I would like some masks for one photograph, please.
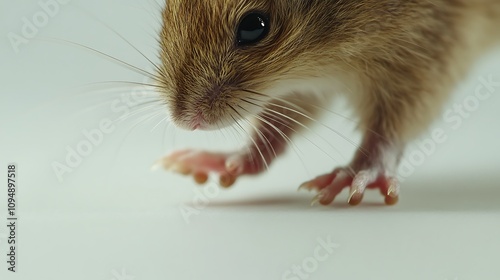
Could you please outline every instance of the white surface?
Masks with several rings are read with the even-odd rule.
[[[115,124],[116,130],[104,138],[72,173],[63,175],[64,183],[58,180],[51,164],[64,161],[68,146],[74,148],[85,139],[81,131],[96,129],[103,119],[116,120],[122,114],[111,110],[111,103],[119,99],[121,93],[130,94],[132,89],[108,92],[74,90],[77,86],[103,81],[144,81],[143,77],[96,54],[70,44],[48,42],[45,38],[57,38],[79,43],[95,48],[148,70],[153,69],[141,56],[94,17],[99,18],[152,58],[156,56],[154,36],[158,27],[158,6],[152,1],[113,0],[99,1],[70,1],[17,54],[13,50],[5,34],[21,31],[23,17],[30,17],[41,10],[36,1],[0,1],[0,62],[0,169],[2,179],[8,163],[15,162],[19,165],[18,273],[9,273],[5,261],[0,262],[0,279],[144,280],[165,279],[279,279],[294,266],[311,260],[322,238],[338,244],[330,255],[307,275],[308,279],[424,279],[429,280],[500,279],[500,185],[500,150],[499,145],[500,87],[474,111],[455,131],[446,120],[438,120],[433,127],[445,130],[447,138],[404,183],[402,200],[394,207],[381,206],[382,199],[377,193],[368,193],[364,205],[354,208],[345,206],[345,195],[332,207],[309,207],[313,194],[295,192],[300,183],[347,161],[355,150],[353,146],[325,129],[314,128],[315,133],[331,141],[334,147],[323,144],[314,132],[306,136],[326,152],[321,151],[305,139],[299,137],[295,142],[302,153],[299,157],[292,150],[272,166],[271,171],[257,178],[244,178],[231,190],[219,190],[210,182],[208,204],[202,207],[194,202],[205,189],[197,188],[192,180],[161,171],[153,173],[149,170],[152,163],[168,151],[185,147],[226,147],[228,142],[234,147],[240,146],[239,138],[230,133],[187,133],[162,124],[152,131],[165,115],[158,115],[151,121],[139,121],[151,112],[166,113],[159,106]],[[500,51],[484,58],[457,91],[445,110],[474,93],[479,77],[500,76]],[[352,133],[354,123],[331,115],[322,120],[354,141],[359,141],[359,135]],[[6,253],[6,226],[0,228],[0,259],[4,261]],[[5,219],[6,185],[2,183],[0,194],[0,218]],[[181,215],[187,209],[195,209],[198,213],[188,217]]]

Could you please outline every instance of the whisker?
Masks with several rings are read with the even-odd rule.
[[[154,131],[162,122],[166,121],[169,117],[170,116],[167,116],[161,120],[154,126],[150,132],[154,132]]]
[[[308,127],[302,123],[296,120],[277,111],[269,108],[265,108],[265,110],[268,113],[276,114],[289,120],[295,123],[301,127],[313,133],[319,137],[333,149],[344,159],[345,159],[341,152],[333,145],[323,137],[317,133],[316,133]],[[349,140],[346,139],[348,138],[342,137],[345,139],[354,146],[361,150],[361,153],[367,156],[366,154],[360,147]]]
[[[163,148],[165,152],[169,152],[173,149],[167,148],[165,148],[170,146],[168,145],[167,144],[167,133],[169,128],[172,128],[171,140],[172,140],[171,144],[172,148],[175,148],[176,146],[177,140],[176,142],[177,136],[177,129],[171,122],[167,122],[167,124],[164,130],[163,139]]]
[[[264,118],[254,114],[252,114],[247,110],[241,106],[237,106],[242,110],[243,110],[248,114],[262,122],[268,125],[275,130],[292,149],[298,157],[305,170],[307,170],[307,167],[305,163],[302,159],[301,154],[304,155],[303,154],[296,144],[293,142],[291,138],[287,135],[280,129],[270,122]],[[275,121],[294,132],[296,132],[293,128],[289,126],[285,123],[280,120],[275,119],[273,118],[274,122]],[[263,125],[262,127],[270,134],[273,135],[274,133],[267,128],[267,127]],[[273,147],[273,152],[276,159],[277,155],[274,149],[275,148],[271,144],[271,147]]]
[[[69,123],[71,123],[80,116],[85,114],[98,108],[105,105],[109,104],[109,102],[102,102],[104,103],[97,104],[72,113],[72,114],[66,117],[61,121],[61,125],[64,126],[69,126]],[[157,106],[156,102],[158,101],[156,100],[150,100],[136,105],[136,107],[143,106],[144,106],[148,104],[156,104],[149,107],[153,108]],[[119,122],[120,122],[119,118],[117,119],[112,119],[112,122],[115,124]],[[129,109],[133,109],[133,107],[129,107]]]
[[[257,150],[266,168],[266,170],[269,170],[269,167],[267,161],[262,152],[259,146],[253,138],[249,135],[250,136],[249,138]],[[231,107],[237,115],[238,116],[239,116],[249,124],[251,125],[251,123],[245,118],[243,118],[239,112],[232,107]],[[231,116],[236,124],[237,122],[237,120],[231,115]]]
[[[327,125],[299,111],[292,109],[288,107],[284,106],[271,102],[267,101],[263,101],[255,98],[249,97],[246,98],[256,101],[261,102],[290,111],[299,115],[309,120],[319,124],[337,135],[355,147],[360,150],[360,151],[363,155],[367,156],[367,154],[366,150],[362,147],[358,145],[353,141],[348,138],[341,133]],[[307,126],[287,116],[269,108],[265,108],[268,110],[272,110],[275,113],[285,117],[295,122],[302,127],[310,131],[311,131]]]
[[[278,107],[293,112],[302,116],[314,122],[319,124],[324,127],[333,132],[360,150],[365,156],[367,156],[366,151],[361,147],[351,140],[336,130],[313,118],[305,114],[290,108],[288,108],[285,106],[281,106],[281,105],[270,102],[269,103],[270,105]],[[298,123],[300,125],[305,128],[310,129],[306,126],[302,124]],[[269,108],[266,109],[271,110],[275,113],[278,113],[278,112]],[[284,115],[280,113],[282,116],[286,116]]]
[[[357,125],[359,124],[359,122],[353,119],[329,109],[312,103],[307,103],[307,105],[334,115],[340,117]],[[287,103],[287,104],[300,110],[302,108],[294,103],[287,100],[283,98],[277,97],[272,97],[255,91],[243,89],[239,89],[243,91],[244,91],[265,97],[275,99],[281,102]],[[378,137],[379,137],[385,141],[390,144],[393,144],[392,140],[388,139],[387,138],[376,131],[372,129],[366,128],[366,131],[372,133]],[[304,102],[303,98],[302,100],[296,97],[290,96],[286,98],[289,99],[294,99],[301,102]],[[259,101],[264,102],[266,101],[259,100]],[[318,123],[320,123],[321,124],[322,123],[318,121]],[[324,124],[321,125],[325,126]]]
[[[116,151],[114,156],[115,162],[119,153],[122,149],[124,144],[127,139],[131,134],[142,122],[147,120],[151,118],[151,114],[152,115],[156,112],[153,112],[146,116],[144,116],[142,117],[135,122],[126,134],[121,140],[117,150]],[[117,121],[119,120],[115,120],[115,124]]]
[[[35,40],[38,40],[52,42],[64,43],[79,47],[86,50],[93,52],[119,64],[139,74],[144,75],[160,83],[162,82],[160,78],[154,74],[147,71],[141,68],[119,59],[112,56],[103,52],[88,46],[78,43],[62,39],[52,38],[39,38]]]
[[[249,122],[248,122],[251,127],[255,130],[258,136],[262,141],[264,144],[266,148],[267,153],[269,154],[271,148],[271,151],[276,159],[277,155],[273,146],[270,141],[262,131],[257,127]],[[230,108],[238,114],[241,119],[242,117],[242,116],[233,106],[229,105]]]
[[[281,119],[269,112],[264,111],[263,114],[264,115],[268,117],[273,119],[274,121],[279,122],[283,125],[288,127],[297,134],[299,135],[307,141],[314,146],[320,151],[332,160],[337,162],[337,159],[332,156],[324,149],[308,137],[306,135],[300,134],[296,130],[289,126]],[[325,139],[318,134],[313,132],[316,136],[317,136],[322,140],[339,155],[340,158],[345,161],[346,159],[339,150]]]
[[[154,107],[152,106],[148,107],[150,108],[145,108],[148,110],[143,110],[129,114],[125,118],[121,118],[117,119],[117,122],[123,122],[128,119],[132,116],[137,115],[146,111],[147,111],[146,115],[143,116],[136,119],[133,125],[133,127],[134,129],[137,125],[147,121],[163,114],[163,111],[159,111],[160,109],[152,111],[150,109]]]
[[[164,115],[164,112],[162,111],[154,111],[156,112],[151,112],[150,117],[145,120],[144,119],[144,123],[152,122],[155,119],[159,117],[163,117]],[[162,118],[159,124],[160,124],[168,119],[168,117],[164,117],[165,118]],[[151,131],[150,129],[150,133],[153,133],[155,129],[154,127]]]
[[[90,83],[83,86],[93,86],[98,85],[96,86],[103,85],[122,85],[139,86],[143,86],[147,88],[152,87],[150,88],[164,89],[164,87],[159,85],[144,83],[140,82],[126,81],[105,81],[101,82],[98,82]]]
[[[244,111],[248,114],[260,121],[264,124],[266,124],[272,128],[283,138],[286,143],[292,146],[293,146],[293,141],[280,129],[273,124],[266,120],[266,119],[254,114],[251,114],[250,111],[246,110],[246,109],[239,105],[238,106],[239,108]],[[268,133],[272,135],[273,133],[264,125],[261,127],[266,130]],[[273,148],[274,155],[275,157],[277,156]]]
[[[135,46],[132,43],[119,33],[106,23],[87,10],[81,7],[79,7],[80,11],[84,13],[88,16],[92,18],[108,29],[110,31],[120,38],[120,39],[132,48],[145,59],[160,73],[162,72],[160,68],[149,58]]]
[[[156,104],[162,106],[164,105],[164,101],[162,100],[157,99],[152,97],[148,97],[148,99],[152,99],[153,100],[149,100],[139,103],[135,104],[130,107],[132,109],[136,107],[138,107],[150,104]]]
[[[265,112],[266,111],[267,111],[285,118],[291,121],[305,129],[314,133],[312,130],[304,124],[300,122],[295,119],[285,115],[277,111],[267,107],[260,107],[263,108]],[[283,109],[287,109],[295,112],[296,113],[313,121],[317,122],[319,122],[314,119],[304,114],[299,112],[292,109],[287,108],[283,106]],[[273,102],[267,102],[267,104],[274,106],[280,107],[280,105],[272,103]],[[344,138],[350,143],[359,148],[359,147],[345,137],[342,138]],[[321,138],[327,143],[329,143],[329,141],[327,141],[322,137],[319,134],[315,133],[315,134]],[[338,132],[330,128],[333,131],[337,134],[343,136]],[[249,102],[248,101],[248,100],[242,100],[250,104],[253,104]],[[248,97],[249,98],[256,101],[260,101],[259,100]],[[332,146],[339,154],[341,154],[338,150]]]
[[[239,127],[241,131],[243,131],[246,136],[247,137],[243,137],[242,133],[235,129],[242,138],[246,140],[245,141],[251,138],[252,136],[236,119],[232,114],[230,114],[231,118],[235,121],[237,127]],[[250,159],[251,162],[255,162],[255,161],[257,157],[253,151],[252,153],[252,146],[250,145],[244,145],[244,149],[246,150],[246,154],[249,155]]]
[[[166,136],[168,132],[169,127],[170,129],[171,122],[167,121],[165,121],[165,125],[163,129],[162,138],[162,143],[161,141],[162,148],[166,147],[167,146],[169,145],[166,145]],[[174,129],[175,131],[175,128]]]
[[[240,131],[240,130],[243,131],[248,134],[244,128],[239,122],[240,121],[236,121],[235,124],[235,126],[231,126],[229,130],[232,132],[233,136],[237,141],[238,142],[242,142],[248,138],[244,137]],[[254,159],[254,158],[248,145],[243,145],[242,149],[246,149],[251,158],[252,162]],[[235,120],[237,119],[233,116],[231,111],[230,113],[233,120]]]
[[[274,115],[269,112],[264,111],[263,114],[270,118],[289,129],[295,133],[295,134],[299,135],[298,131],[292,127],[286,122],[278,117]],[[321,151],[331,159],[335,161],[336,159],[331,156],[322,148],[311,140],[311,139],[304,135],[300,135],[306,140],[313,145],[319,150]],[[318,136],[325,142],[329,144],[340,156],[341,158],[345,160],[345,159],[342,155],[335,147],[330,145],[326,140],[319,135],[316,136]],[[296,146],[298,151],[299,150],[295,143],[285,134],[286,138],[290,141],[286,141],[292,143],[293,143],[292,147]],[[248,111],[243,108],[242,109],[244,110],[248,112]],[[255,106],[259,106],[257,105],[255,104]]]
[[[290,117],[271,109],[264,106],[260,106],[254,103],[244,99],[241,100],[250,104],[258,107],[264,109],[263,114],[274,119],[276,121],[280,122],[285,125],[281,119],[277,119],[277,115],[278,115],[293,122],[311,132],[317,136],[326,143],[344,160],[345,160],[345,158],[339,150],[323,137],[317,133],[316,133],[302,123]],[[332,157],[325,151],[306,136],[302,135],[305,139],[315,146],[333,160],[336,160]],[[289,128],[295,132],[297,132],[296,130],[290,127]]]
[[[129,113],[123,116],[119,117],[116,121],[118,122],[122,122],[126,120],[139,114],[157,107],[161,107],[157,109],[159,110],[163,109],[162,108],[162,106],[157,106],[157,104],[152,103],[152,104],[141,109],[138,109],[133,112],[129,112]]]
[[[118,98],[122,95],[132,95],[132,92],[126,93],[130,89],[127,89],[124,93],[123,89],[114,89],[98,90],[81,92],[72,94],[68,94],[60,95],[54,97],[49,100],[44,101],[40,103],[33,108],[27,109],[23,112],[27,115],[33,115],[39,112],[45,110],[49,107],[59,102],[65,101],[71,98],[75,98],[77,97],[84,96],[88,97],[88,95],[96,96],[96,95],[100,98],[98,101],[105,99],[111,100],[112,99]],[[142,98],[150,98],[157,97],[156,94],[150,93],[146,89],[144,92],[148,95]]]
[[[233,134],[236,132],[239,137],[242,141],[246,141],[249,137],[252,137],[245,128],[236,119],[240,117],[238,115],[237,118],[233,116],[233,112],[229,112],[229,113],[231,117],[234,121],[235,126],[231,126]],[[251,150],[251,146],[247,145],[243,145],[242,149],[246,149],[246,155],[247,153],[250,157],[251,162],[254,162],[255,158],[254,154]],[[246,136],[246,137],[239,131],[243,131]],[[239,127],[240,130],[238,130]],[[234,137],[237,138],[237,136]]]
[[[76,118],[76,117],[84,114],[94,110],[102,106],[111,104],[112,102],[113,101],[109,102],[104,102],[91,106],[73,113],[71,116],[72,118]],[[129,107],[129,109],[133,109],[133,108],[142,106],[150,104],[154,104],[161,105],[159,100],[153,99],[155,100],[150,100],[139,103]]]

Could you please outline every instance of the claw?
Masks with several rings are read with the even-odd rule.
[[[388,189],[387,196],[394,198],[396,198],[399,196],[400,188],[399,182],[396,179],[392,178],[394,179],[389,179],[388,182],[389,187]]]
[[[324,196],[321,192],[319,193],[315,196],[311,202],[311,206],[314,206],[320,203],[321,199],[323,199],[323,195]]]
[[[230,187],[235,183],[236,179],[237,178],[230,175],[221,175],[220,178],[220,185],[225,188],[229,188]]]
[[[385,203],[388,205],[396,205],[399,200],[400,186],[398,180],[394,178],[392,178],[388,180],[388,188],[387,193],[385,199]]]
[[[193,176],[196,182],[201,185],[206,183],[208,180],[208,175],[205,173],[197,173]]]
[[[356,189],[353,189],[350,194],[349,198],[348,199],[348,203],[353,206],[360,204],[363,198],[363,193]]]
[[[232,157],[227,160],[226,161],[225,165],[226,169],[229,173],[235,174],[239,174],[242,173],[243,169],[243,165],[240,157]]]
[[[354,206],[359,204],[362,200],[363,198],[364,192],[368,185],[374,181],[376,179],[377,175],[376,173],[368,171],[360,171],[355,177],[352,182],[351,187],[350,195],[348,201],[349,204]]]
[[[150,170],[153,172],[157,171],[158,170],[162,167],[162,165],[161,161],[158,161],[156,162],[152,165]]]
[[[345,168],[338,168],[331,173],[326,175],[320,176],[313,180],[300,185],[299,190],[318,190],[319,194],[312,200],[312,205],[319,203],[325,205],[330,204],[341,191],[346,187],[350,187],[349,196],[347,202],[353,206],[360,204],[364,197],[364,193],[367,188],[380,188],[382,194],[385,198],[386,205],[393,205],[397,203],[399,199],[399,185],[397,180],[386,175],[375,169],[362,170],[358,172],[353,177],[350,166]]]
[[[303,183],[300,187],[299,185],[298,191],[305,190],[311,192],[309,191],[313,191],[313,190],[318,188],[318,187],[314,185],[314,184],[310,182],[305,182],[307,183]]]
[[[387,196],[385,198],[385,204],[388,205],[394,205],[398,203],[399,199],[399,197],[395,197]]]

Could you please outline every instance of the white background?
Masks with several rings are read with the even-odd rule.
[[[18,273],[7,272],[7,227],[0,226],[0,279],[144,280],[167,279],[297,279],[281,277],[295,265],[313,265],[314,252],[321,243],[318,239],[330,240],[338,245],[317,267],[308,267],[307,279],[422,279],[431,280],[500,279],[500,237],[500,152],[499,143],[500,91],[498,87],[489,99],[481,101],[457,129],[440,117],[422,139],[428,139],[433,128],[444,129],[447,141],[437,145],[404,183],[400,203],[394,207],[383,206],[381,197],[375,192],[368,193],[363,204],[355,208],[346,206],[346,192],[331,207],[309,207],[314,194],[295,191],[301,183],[348,161],[355,149],[352,144],[319,125],[312,132],[295,140],[299,154],[292,150],[273,164],[270,171],[258,177],[241,179],[231,190],[219,190],[212,179],[208,189],[198,188],[191,179],[162,171],[151,172],[150,165],[169,151],[184,147],[237,148],[243,140],[232,133],[198,133],[184,132],[162,121],[166,115],[165,107],[134,106],[132,117],[113,123],[114,131],[103,138],[71,173],[64,174],[62,183],[53,168],[54,162],[65,163],[68,147],[73,149],[86,140],[83,130],[96,130],[104,119],[116,120],[123,114],[110,109],[113,102],[121,104],[121,94],[129,95],[135,90],[130,86],[100,85],[89,88],[89,84],[106,81],[146,81],[144,77],[102,56],[61,40],[84,44],[149,71],[154,69],[146,60],[111,30],[115,30],[155,62],[157,51],[155,37],[159,27],[159,5],[153,1],[111,0],[70,1],[49,19],[26,44],[21,44],[17,53],[8,38],[12,32],[22,36],[23,16],[33,23],[33,16],[43,11],[36,0],[0,1],[0,178],[6,181],[7,165],[14,161],[18,166]],[[444,108],[443,112],[473,96],[481,77],[500,76],[500,51],[494,51],[483,58],[473,69]],[[353,121],[327,113],[322,121],[352,140],[360,141]],[[7,189],[5,181],[0,192],[0,225],[6,224]],[[348,115],[340,101],[332,110]],[[208,205],[197,204],[201,196],[208,200]],[[193,215],[181,214],[188,209],[196,211]],[[325,144],[321,139],[328,139],[331,145]],[[199,196],[208,190],[213,192]]]

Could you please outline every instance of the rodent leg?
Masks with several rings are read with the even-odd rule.
[[[350,191],[348,203],[352,205],[358,205],[362,200],[365,189],[378,188],[385,199],[386,205],[393,205],[397,203],[399,199],[400,186],[395,176],[397,167],[402,150],[395,145],[390,143],[380,136],[373,133],[367,133],[361,146],[350,165],[346,167],[337,168],[328,174],[320,176],[303,184],[300,189],[314,190],[319,191],[312,204],[319,203],[325,205],[332,203],[336,196],[341,193],[344,188],[349,187]]]
[[[284,99],[272,101],[268,104],[260,115],[255,116],[255,122],[251,125],[253,129],[251,140],[246,148],[239,151],[227,153],[221,153],[202,151],[188,150],[178,151],[163,158],[158,164],[166,169],[185,175],[192,175],[197,183],[203,184],[207,181],[209,173],[215,173],[219,175],[220,179],[220,185],[224,187],[229,187],[234,184],[238,177],[245,175],[255,175],[265,171],[276,157],[283,153],[290,142],[290,137],[302,127],[306,126],[314,113],[312,103],[310,109],[302,104],[308,104],[301,100],[302,106],[297,106],[296,103]],[[259,104],[255,102],[255,107]]]
[[[274,158],[284,150],[283,140],[279,142],[278,138],[272,135],[272,131],[262,127],[259,136],[254,136],[252,143],[248,148],[238,151],[226,153],[222,153],[193,150],[184,150],[175,152],[161,159],[158,165],[163,166],[165,169],[185,175],[192,175],[197,183],[202,184],[206,183],[209,173],[215,173],[219,175],[221,187],[229,187],[233,185],[238,177],[245,175],[255,175],[264,171],[270,164]],[[265,121],[271,123],[271,119]]]
[[[284,151],[284,140],[279,141],[279,136],[274,135],[271,129],[265,129],[263,124],[260,134],[254,138],[251,145],[246,149],[240,151],[227,153],[221,153],[192,150],[184,150],[175,152],[163,158],[158,164],[167,169],[185,175],[192,175],[197,183],[203,184],[207,181],[209,172],[219,174],[220,180],[221,187],[229,187],[234,184],[238,177],[244,175],[254,175],[263,172],[270,164],[275,157]],[[270,124],[273,120],[264,120]],[[272,125],[276,127],[278,124]]]

